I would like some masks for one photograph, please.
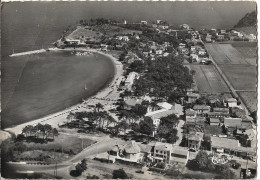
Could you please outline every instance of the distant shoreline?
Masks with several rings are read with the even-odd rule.
[[[122,64],[116,58],[109,54],[107,54],[98,50],[94,49],[86,48],[75,48],[77,49],[71,48],[62,49],[56,48],[49,48],[48,51],[58,52],[59,51],[82,51],[95,53],[100,54],[107,57],[112,61],[114,68],[114,75],[110,82],[93,95],[88,97],[82,102],[71,106],[65,109],[52,114],[49,114],[41,118],[33,120],[11,127],[4,129],[5,132],[9,132],[17,135],[17,134],[21,133],[22,130],[25,126],[30,125],[35,125],[39,123],[43,123],[44,124],[48,123],[54,127],[58,127],[58,124],[60,124],[64,121],[65,121],[67,116],[70,112],[78,109],[83,106],[91,99],[99,98],[103,98],[109,95],[113,89],[113,85],[116,84],[117,80],[120,76],[122,76],[123,71]]]

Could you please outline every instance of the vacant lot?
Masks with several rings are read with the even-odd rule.
[[[249,109],[252,112],[257,110],[257,92],[246,92],[240,91],[242,92],[238,92],[239,95],[243,101]]]
[[[229,90],[227,86],[221,77],[216,69],[213,65],[189,65],[190,69],[191,69],[196,71],[194,78],[195,76],[195,81],[197,85],[199,92],[204,93],[202,92],[211,93],[220,93],[229,92]]]
[[[230,44],[217,44],[213,43],[215,44],[206,44],[206,48],[207,48],[210,54],[217,64],[248,64],[248,62],[247,62],[242,54]]]
[[[257,76],[257,71],[256,66],[248,65],[219,65],[219,66],[222,70],[223,71],[235,90],[252,91],[256,90]]]
[[[100,42],[101,38],[103,34],[99,32],[93,31],[91,29],[82,27],[78,27],[77,29],[67,36],[67,38],[77,39],[81,39],[83,41],[89,41],[96,42]]]

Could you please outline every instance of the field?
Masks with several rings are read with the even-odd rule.
[[[243,101],[249,109],[252,112],[257,110],[257,92],[246,92],[240,91],[242,92],[238,92],[239,95]]]
[[[189,65],[190,69],[196,71],[195,76],[195,81],[197,85],[199,92],[204,93],[220,93],[229,92],[229,90],[227,86],[223,80],[222,79],[215,67],[212,65]]]
[[[209,53],[212,57],[219,67],[223,72],[233,87],[237,92],[250,111],[256,110],[257,106],[256,107],[257,101],[256,95],[257,75],[257,53],[256,55],[257,44],[254,42],[232,42],[229,44],[216,44],[218,43],[210,44],[206,44],[206,48],[208,49]]]
[[[256,66],[246,65],[219,65],[219,66],[225,74],[228,79],[232,85],[235,90],[250,91],[256,90],[257,78],[257,73]]]
[[[72,39],[80,39],[84,41],[100,42],[101,38],[103,34],[83,27],[78,27],[77,29],[67,36],[67,38]]]
[[[49,142],[46,144],[29,143],[25,143],[29,151],[30,150],[38,150],[51,151],[55,150],[56,151],[62,151],[67,153],[71,151],[75,152],[73,153],[80,153],[78,152],[82,151],[82,147],[85,148],[89,146],[94,143],[94,141],[89,139],[83,138],[79,138],[74,136],[63,134],[61,134],[56,137],[55,138],[53,142]]]

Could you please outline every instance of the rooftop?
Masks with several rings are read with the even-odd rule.
[[[227,108],[213,108],[213,111],[216,112],[229,112],[229,109]]]
[[[210,110],[210,106],[204,105],[194,105],[193,108],[195,110]]]
[[[127,98],[123,101],[128,105],[131,106],[135,106],[137,104],[141,104],[142,102],[142,100],[134,98]]]
[[[176,111],[174,110],[161,109],[159,110],[150,112],[145,115],[146,116],[151,117],[153,119],[159,119],[165,117],[166,117],[172,114],[176,114]]]
[[[210,118],[210,122],[213,123],[219,123],[220,122],[219,118]]]
[[[166,102],[160,102],[162,103],[157,103],[158,106],[164,109],[169,109],[167,110],[172,109],[173,105]]]
[[[190,140],[197,141],[201,141],[203,139],[204,133],[198,132],[192,132],[188,135],[188,139]]]
[[[189,109],[185,110],[186,117],[187,116],[193,116],[197,113],[192,109]]]
[[[223,138],[219,137],[211,136],[211,146],[217,148],[222,148],[231,149],[240,147],[239,145],[239,141],[234,139]]]
[[[173,146],[172,145],[168,143],[156,142],[154,146],[155,151],[156,150],[165,151],[170,151],[171,150]]]
[[[232,127],[240,127],[241,125],[242,119],[240,118],[224,118],[224,122],[225,126]]]

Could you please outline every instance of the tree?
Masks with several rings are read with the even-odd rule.
[[[95,111],[99,112],[99,110],[104,108],[104,106],[100,103],[99,103],[95,105]]]
[[[140,128],[139,124],[135,123],[132,123],[131,125],[131,129],[135,132],[139,133],[140,132]]]
[[[148,120],[144,120],[139,122],[140,129],[140,133],[142,133],[150,136],[151,135],[153,134],[154,127],[152,121]]]
[[[126,173],[123,169],[117,169],[119,170],[114,170],[113,173],[113,177],[111,178],[116,179],[127,179],[128,177]]]
[[[128,125],[126,121],[124,120],[118,123],[118,127],[119,129],[123,129],[125,134],[126,132],[127,127],[128,129]]]
[[[172,144],[176,142],[179,138],[177,135],[177,129],[173,129],[168,135],[166,141],[167,139],[167,142]]]
[[[197,154],[195,159],[197,160],[199,169],[204,169],[206,170],[208,166],[209,162],[210,164],[211,162],[208,157],[208,154],[204,151],[199,151],[198,154]]]
[[[132,107],[131,111],[137,115],[137,116],[141,117],[145,115],[147,111],[147,107],[141,104],[137,104],[133,107]]]

